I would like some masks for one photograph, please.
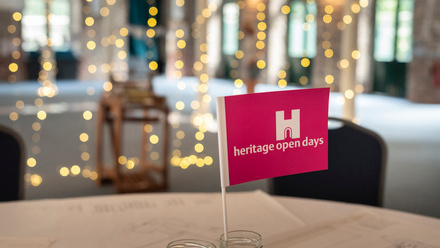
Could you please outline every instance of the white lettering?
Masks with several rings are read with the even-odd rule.
[[[302,142],[302,146],[306,147],[307,145],[308,147],[308,137],[306,137]]]
[[[289,149],[301,147],[301,146],[306,147],[311,147],[315,148],[320,145],[324,144],[324,138],[312,138],[306,137],[303,141],[298,140],[281,142],[274,144],[255,145],[251,144],[246,147],[242,148],[238,148],[234,145],[233,150],[234,156],[239,156],[259,153],[266,154],[276,149],[284,152]]]
[[[270,144],[269,146],[269,150],[272,151],[274,150],[274,144]]]
[[[240,154],[240,150],[238,149],[234,146],[234,156],[239,156]]]

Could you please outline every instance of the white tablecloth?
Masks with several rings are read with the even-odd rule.
[[[221,197],[220,193],[163,193],[159,194],[137,194],[13,202],[0,204],[0,247],[56,247],[166,247],[167,242],[184,238],[195,238],[207,240],[216,243],[224,228],[222,218]],[[408,247],[440,247],[440,219],[430,218],[396,211],[350,204],[286,197],[274,197],[259,191],[253,192],[227,193],[228,230],[244,229],[256,231],[263,235],[264,248],[301,247],[325,248],[332,247]]]

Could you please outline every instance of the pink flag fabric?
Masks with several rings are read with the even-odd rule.
[[[308,89],[292,90],[221,97],[217,97],[217,114],[219,130],[218,134],[219,142],[221,180],[222,188],[255,180],[328,169],[328,116],[329,88]]]

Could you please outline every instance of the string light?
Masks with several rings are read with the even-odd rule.
[[[369,2],[368,0],[360,0],[359,3],[360,6],[364,8],[366,8],[368,6]]]
[[[334,77],[331,75],[327,75],[325,78],[325,82],[330,85],[331,84],[334,82]]]
[[[354,92],[351,90],[346,90],[344,94],[345,98],[348,99],[352,99],[354,96]]]
[[[284,5],[283,7],[282,5],[281,11],[283,14],[288,15],[290,12],[290,7],[288,5]]]
[[[125,66],[124,61],[127,57],[124,38],[129,34],[129,30],[125,27],[121,27],[113,30],[108,36],[97,36],[96,26],[107,18],[111,16],[114,7],[116,8],[116,0],[109,0],[103,1],[99,13],[102,18],[93,17],[92,15],[91,6],[92,2],[97,0],[87,0],[86,4],[83,7],[82,11],[84,15],[84,22],[86,29],[87,40],[84,44],[87,51],[94,52],[99,52],[100,47],[107,47],[113,45],[116,49],[117,59],[120,59],[117,63],[106,61],[105,60],[101,63],[97,61],[98,57],[92,55],[86,70],[90,76],[100,73],[106,74],[114,70],[122,70]],[[88,133],[91,133],[88,130],[93,128],[93,115],[91,110],[86,110],[82,113],[82,117],[86,122],[86,131],[79,134],[79,144],[80,158],[82,162],[72,166],[69,168],[65,166],[60,168],[60,175],[64,177],[69,175],[74,176],[80,175],[84,178],[92,180],[96,180],[98,176],[97,172],[91,169],[89,147],[88,142],[90,142]],[[109,80],[103,83],[103,90],[107,92],[113,90],[113,85]],[[86,89],[89,96],[94,96],[95,90],[92,86]],[[112,58],[107,59],[112,60]]]
[[[299,80],[300,84],[302,85],[306,85],[308,82],[308,77],[304,76],[301,76]]]
[[[47,97],[51,98],[58,94],[58,89],[56,83],[55,85],[55,80],[58,69],[57,68],[57,64],[55,58],[55,54],[52,48],[52,43],[50,39],[50,31],[51,27],[50,23],[51,18],[53,15],[50,11],[50,6],[51,2],[46,0],[46,29],[47,27],[46,36],[46,43],[43,49],[39,59],[41,68],[39,74],[38,81],[41,85],[38,90],[38,95],[41,97]]]
[[[354,50],[353,52],[352,50],[351,56],[352,54],[352,58],[356,60],[360,58],[361,55],[359,51],[358,50]]]
[[[174,65],[175,69],[173,76],[177,79],[180,79],[183,75],[181,71],[184,67],[184,63],[181,59],[183,54],[182,50],[186,47],[185,36],[186,35],[183,29],[177,29],[175,32],[175,36],[177,39],[176,46],[178,50],[176,58],[177,59]],[[183,110],[184,106],[183,102],[182,101],[178,101],[177,103],[176,101],[176,109],[179,110]],[[185,1],[181,0],[176,0],[176,5],[179,7],[183,7],[185,3]],[[184,84],[186,84],[182,81],[179,81],[178,85],[178,89],[181,90],[185,89]],[[153,8],[153,14],[155,10]]]
[[[310,60],[309,59],[304,57],[304,58],[301,59],[301,65],[304,67],[308,67],[310,64]]]
[[[332,36],[330,32],[325,30],[322,34],[323,41],[320,46],[324,49],[324,56],[330,61],[328,62],[334,64],[334,50],[332,49],[332,45],[330,40]],[[332,4],[328,4],[324,6],[324,10],[325,14],[323,16],[323,21],[325,24],[334,25],[333,20],[332,14],[334,14],[335,8]],[[330,89],[333,89],[334,85],[335,79],[333,75],[329,74],[325,76],[324,81],[326,84],[330,86]]]
[[[290,64],[287,60],[283,69],[279,70],[277,75],[278,77],[277,86],[281,88],[283,88],[287,87],[288,83],[286,77],[287,79],[287,70],[289,69],[290,65]],[[281,13],[285,15],[289,15],[291,11],[291,9],[289,5],[283,5],[281,8]]]
[[[212,124],[213,120],[212,114],[207,111],[207,107],[210,103],[212,99],[208,92],[208,84],[210,77],[206,71],[206,65],[209,61],[208,51],[209,47],[207,43],[208,39],[205,33],[206,27],[207,19],[212,16],[212,12],[217,10],[217,5],[211,3],[208,7],[201,10],[201,14],[194,24],[194,32],[206,36],[200,38],[203,42],[199,46],[199,52],[200,56],[199,59],[200,63],[197,64],[198,70],[196,72],[199,78],[199,84],[198,89],[199,97],[197,103],[193,102],[194,107],[196,107],[197,111],[194,109],[192,116],[192,123],[201,133],[206,132],[208,126]],[[196,153],[201,153],[203,150],[203,145],[199,143],[201,145],[196,145],[194,149]],[[196,163],[198,157],[194,157],[194,159],[190,160],[190,164]],[[204,166],[200,162],[198,166]],[[200,141],[204,140],[202,138]]]
[[[256,43],[257,50],[261,53],[259,54],[264,54],[265,43],[266,35],[266,30],[267,26],[264,12],[266,8],[265,2],[261,2],[257,4],[257,8],[258,12],[256,17],[259,22],[257,25],[259,32],[257,33],[257,37],[258,41]],[[257,62],[257,66],[259,69],[263,69],[266,67],[266,63],[264,59],[260,58]]]
[[[359,4],[355,3],[353,3],[351,7],[352,12],[356,14],[360,12],[361,8],[361,6]]]
[[[182,152],[178,149],[182,144],[183,140],[188,137],[183,130],[178,130],[179,126],[178,121],[172,121],[172,127],[176,129],[176,138],[172,141],[174,148],[173,155],[170,161],[171,165],[186,169],[193,164],[200,168],[206,165],[205,160],[210,161],[208,157],[203,155],[204,147],[202,143],[209,124],[213,122],[213,118],[212,114],[203,112],[206,107],[211,101],[211,97],[208,93],[208,84],[210,77],[206,70],[206,65],[209,61],[208,53],[209,49],[207,42],[203,42],[198,45],[199,56],[192,66],[194,74],[198,75],[199,84],[193,89],[199,93],[199,99],[191,101],[190,107],[193,111],[192,117],[192,123],[198,130],[194,137],[199,141],[194,147],[195,154],[187,156],[182,156]],[[175,32],[177,50],[173,76],[178,80],[177,87],[180,90],[184,90],[186,86],[185,82],[181,80],[182,74],[182,70],[186,67],[183,58],[182,60],[183,51],[186,47],[186,39],[188,34],[184,30],[179,28]],[[217,5],[211,4],[207,7],[202,9],[199,15],[197,15],[195,22],[191,25],[192,29],[191,35],[196,39],[206,38],[201,36],[204,32],[202,25],[206,25],[207,19],[211,17],[213,12],[217,10]],[[178,100],[175,105],[176,112],[171,114],[171,119],[179,118],[180,112],[187,108],[185,104],[182,100]],[[183,7],[186,2],[177,0],[175,4],[179,7]],[[156,156],[152,154],[153,158]]]
[[[280,70],[278,73],[278,81],[277,83],[278,87],[283,88],[285,88],[287,86],[286,75],[287,77],[287,72],[284,70]]]
[[[36,187],[40,185],[42,182],[43,181],[41,176],[37,174],[33,174],[32,176],[31,174],[30,181],[32,185],[32,186]]]
[[[325,14],[323,17],[324,24],[325,23],[331,23],[332,19],[332,16],[329,14]]]
[[[17,121],[19,116],[18,117],[18,113],[16,112],[11,112],[9,115],[10,120],[13,121]]]
[[[26,170],[30,170],[36,167],[38,163],[38,159],[40,152],[41,154],[41,149],[39,145],[41,138],[42,122],[47,118],[47,114],[43,109],[44,105],[43,99],[37,97],[34,101],[35,107],[39,109],[36,115],[36,121],[32,123],[32,129],[34,133],[32,135],[32,147],[31,151],[33,155],[27,159],[26,163],[29,168]],[[31,186],[36,187],[40,186],[43,181],[43,179],[40,175],[36,174],[26,173],[25,178],[25,182],[30,184]],[[25,106],[23,101],[17,101],[15,106],[19,109],[21,109]]]
[[[325,57],[330,58],[332,58],[334,54],[333,50],[331,49],[325,49],[324,53]]]
[[[20,49],[21,41],[21,37],[18,33],[16,24],[21,21],[23,15],[19,12],[14,12],[12,15],[12,24],[8,25],[7,28],[8,33],[12,35],[17,35],[17,37],[15,37],[11,40],[13,47],[11,55],[11,63],[9,64],[9,68],[10,74],[8,77],[8,81],[11,83],[15,83],[17,79],[17,76],[19,71],[18,60],[20,59],[21,55]]]
[[[90,76],[95,75],[102,72],[102,73],[106,74],[113,70],[121,71],[128,66],[125,60],[127,56],[125,49],[126,44],[123,38],[129,34],[128,29],[124,27],[114,30],[107,36],[100,37],[100,42],[98,42],[95,28],[98,21],[102,21],[111,16],[112,8],[116,8],[116,0],[107,0],[103,2],[103,6],[100,8],[99,13],[102,18],[94,18],[91,14],[91,8],[90,4],[96,0],[87,0],[87,4],[83,6],[84,20],[87,30],[87,35],[88,39],[85,43],[86,47],[89,51],[98,51],[98,46],[107,47],[113,45],[117,48],[116,53],[118,61],[115,63],[111,63],[107,61],[103,61],[101,65],[91,59],[89,65],[87,65],[87,71]]]
[[[365,90],[363,85],[361,84],[357,84],[355,87],[355,92],[358,94],[360,94],[364,92],[364,90]]]
[[[158,8],[155,5],[155,1],[149,1],[149,7],[147,11],[150,17],[147,21],[147,30],[145,34],[150,40],[146,41],[147,46],[151,48],[154,44],[153,40],[156,36],[156,31],[153,29],[156,27],[157,23],[157,16],[159,12]],[[149,61],[148,68],[153,71],[157,70],[159,66],[157,61],[155,61],[152,55],[153,54],[149,55],[151,53],[147,53],[146,56],[147,61]]]
[[[356,82],[353,82],[354,78],[347,79],[353,76],[356,69],[356,60],[360,58],[361,55],[359,51],[355,48],[351,51],[346,48],[352,46],[345,44],[348,46],[343,47],[342,56],[336,64],[337,68],[341,71],[341,77],[346,80],[341,83],[341,91],[343,96],[342,99],[345,105],[344,108],[344,115],[348,118],[354,118],[354,109],[353,105],[356,94],[362,93],[364,89],[362,85],[356,85]],[[348,8],[344,14],[341,21],[339,21],[336,25],[339,30],[347,32],[354,32],[355,28],[349,25],[357,25],[357,15],[361,10],[361,8],[368,6],[368,1],[362,0],[358,2],[356,1],[352,2],[351,6],[346,6]],[[333,84],[335,78],[331,75],[327,75],[324,80],[328,84]]]

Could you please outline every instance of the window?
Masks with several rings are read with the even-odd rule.
[[[377,0],[376,5],[375,28],[374,51],[374,80],[373,91],[384,92],[390,95],[404,97],[406,89],[406,69],[407,65],[412,59],[412,32],[413,16],[414,0]]]
[[[288,17],[288,41],[287,46],[289,66],[289,74],[288,81],[294,84],[301,85],[306,85],[310,83],[311,72],[313,61],[310,59],[316,57],[317,31],[317,25],[316,21],[317,7],[314,0],[291,0],[289,5],[290,9]]]
[[[237,71],[239,63],[236,57],[236,54],[239,50],[239,24],[240,12],[238,4],[234,1],[232,2],[226,2],[223,6],[223,15],[222,26],[223,24],[222,33],[222,50],[224,58],[225,64],[225,74],[226,78],[238,78],[238,71]]]
[[[387,62],[395,61],[400,62],[410,62],[412,58],[412,35],[413,13],[413,8],[414,0],[378,0],[376,10],[375,39],[375,44],[374,57],[376,61]]]
[[[290,57],[298,58],[305,57],[312,58],[316,56],[317,29],[316,20],[316,16],[317,8],[315,3],[311,1],[306,2],[299,0],[291,1],[290,6],[291,11],[289,15],[288,48],[288,53]]]
[[[130,26],[136,32],[131,32],[129,37],[130,43],[130,55],[136,56],[139,59],[145,59],[149,63],[153,61],[159,62],[159,54],[158,39],[161,39],[156,35],[156,31],[161,24],[160,19],[161,14],[159,1],[144,1],[130,0],[129,5],[129,14],[128,19]],[[146,26],[146,33],[144,30]]]
[[[44,0],[25,0],[25,6],[23,12],[22,28],[23,50],[29,52],[33,52],[38,51],[42,47],[46,45],[46,26],[47,22],[46,13],[46,4]],[[54,51],[67,51],[70,47],[70,2],[67,0],[51,0],[50,9],[50,38]]]
[[[223,51],[225,55],[235,55],[239,48],[239,41],[238,37],[239,27],[239,9],[238,4],[230,2],[223,5],[223,11],[223,47]]]

